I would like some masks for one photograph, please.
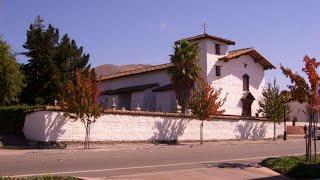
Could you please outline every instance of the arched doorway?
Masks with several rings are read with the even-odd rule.
[[[242,100],[242,115],[248,117],[252,116],[251,112],[251,108],[252,104],[255,99],[253,95],[248,91],[246,92],[245,93],[241,100]]]

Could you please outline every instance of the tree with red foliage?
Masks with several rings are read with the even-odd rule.
[[[311,162],[312,160],[311,156],[312,152],[312,147],[311,139],[312,133],[315,137],[315,130],[317,125],[314,116],[315,112],[319,111],[319,99],[317,94],[320,78],[317,69],[320,65],[320,63],[315,58],[311,58],[306,55],[303,60],[305,65],[302,70],[307,76],[309,81],[309,85],[303,77],[296,73],[293,73],[290,69],[285,67],[281,65],[281,69],[285,76],[290,78],[292,84],[287,86],[290,90],[290,101],[297,101],[301,103],[306,102],[308,105],[311,112],[309,121],[308,136],[306,146],[306,156],[307,160]],[[316,138],[314,138],[314,151],[315,155],[314,158],[314,162],[316,162]]]
[[[97,102],[97,99],[99,95],[99,90],[96,77],[94,70],[82,70],[77,69],[75,75],[75,81],[69,80],[63,89],[61,96],[62,102],[62,107],[65,111],[65,114],[71,119],[75,121],[80,120],[84,124],[86,133],[85,136],[85,141],[84,148],[89,150],[90,138],[90,134],[91,128],[95,122],[97,118],[101,115],[101,110]]]
[[[280,64],[280,68],[285,76],[290,78],[292,84],[288,85],[287,87],[288,87],[290,91],[286,91],[291,95],[288,96],[290,101],[297,101],[301,103],[309,101],[306,99],[308,99],[310,91],[310,88],[308,84],[302,76],[301,76],[297,73],[293,73],[292,70],[281,65]]]
[[[198,85],[193,91],[192,93],[192,97],[189,104],[194,115],[198,117],[201,121],[200,132],[200,144],[203,144],[203,124],[204,120],[209,120],[211,114],[212,115],[217,114],[221,114],[225,112],[225,110],[220,108],[224,105],[224,104],[226,100],[226,95],[224,98],[220,99],[221,92],[222,90],[221,88],[217,89],[215,89],[202,78],[199,78]]]

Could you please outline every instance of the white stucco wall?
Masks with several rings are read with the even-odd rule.
[[[252,104],[251,111],[252,109],[251,115],[254,116],[259,108],[258,101],[262,95],[262,91],[265,86],[264,71],[262,64],[257,63],[249,56],[241,56],[235,59],[233,59],[227,62],[219,61],[219,58],[227,54],[228,54],[228,46],[212,40],[208,39],[203,39],[198,42],[200,50],[200,63],[203,70],[206,75],[207,82],[213,84],[211,85],[217,88],[222,88],[222,98],[227,95],[227,100],[223,107],[225,110],[224,114],[237,115],[242,115],[242,104],[241,99],[243,95],[243,75],[247,74],[250,78],[249,82],[250,84],[249,90],[256,99]],[[221,76],[219,77],[216,76],[216,72],[215,65],[221,66]],[[217,55],[215,51],[215,44],[220,44],[220,55]],[[245,69],[244,63],[248,65]]]
[[[144,141],[167,140],[199,140],[200,128],[200,123],[201,121],[193,119],[177,117],[153,116],[114,114],[103,114],[93,126],[91,130],[91,141]],[[25,137],[30,140],[37,141],[84,141],[85,129],[83,125],[80,121],[71,122],[60,112],[44,111],[39,111],[27,115],[26,118],[23,130]],[[213,120],[213,121],[204,121],[204,140],[256,139],[269,138],[273,138],[273,123],[264,121],[242,120]],[[283,134],[283,125],[277,125],[277,135]]]
[[[255,114],[259,108],[258,101],[262,95],[262,91],[265,86],[264,70],[260,63],[255,63],[253,59],[249,56],[241,56],[238,58],[225,62],[218,61],[215,65],[221,65],[221,77],[217,77],[215,73],[215,69],[212,64],[212,68],[208,74],[208,82],[212,82],[213,87],[222,88],[222,96],[227,95],[227,100],[223,107],[226,111],[225,114],[240,115],[242,114],[242,104],[241,99],[243,95],[243,75],[247,74],[250,78],[249,79],[249,90],[252,94],[256,100],[252,104],[252,116],[255,116]],[[244,63],[248,65],[245,69]]]
[[[302,122],[306,122],[308,121],[307,104],[305,103],[301,103],[294,101],[296,102],[293,102],[289,103],[290,111],[291,109],[290,116],[292,118],[296,117],[298,119],[296,120]]]
[[[228,46],[227,45],[220,42],[215,41],[210,39],[202,39],[198,41],[195,42],[198,44],[199,50],[199,54],[200,62],[199,62],[204,74],[205,74],[206,79],[208,75],[211,71],[211,70],[214,66],[218,60],[218,58],[223,56],[227,54],[228,48]],[[220,55],[217,55],[215,51],[215,44],[220,44]],[[210,82],[209,79],[208,82]]]

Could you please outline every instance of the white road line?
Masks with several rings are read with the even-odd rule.
[[[190,165],[199,164],[214,163],[225,162],[236,161],[255,160],[264,159],[272,157],[279,157],[284,155],[280,155],[274,156],[275,155],[271,155],[269,156],[265,156],[255,157],[245,158],[227,159],[223,160],[205,161],[193,162],[183,163],[163,164],[158,165],[140,166],[127,167],[119,168],[96,169],[90,170],[66,171],[47,173],[31,174],[27,174],[8,176],[13,178],[22,177],[39,176],[48,175],[61,175],[65,174],[84,173],[99,172],[110,171],[125,170],[138,169],[151,168],[164,167],[175,166]],[[289,155],[285,155],[288,156],[293,156],[304,155],[302,154],[293,154]]]

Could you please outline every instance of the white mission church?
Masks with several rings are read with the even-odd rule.
[[[229,45],[235,45],[234,41],[206,34],[196,35],[185,39],[198,44],[199,48],[200,64],[206,76],[206,81],[216,88],[222,88],[222,96],[227,95],[226,103],[224,104],[225,114],[231,115],[254,116],[258,116],[257,111],[259,107],[258,102],[262,94],[262,90],[265,86],[264,70],[276,68],[266,58],[253,48],[246,48],[228,51]],[[135,110],[138,108],[145,111],[175,112],[177,107],[175,94],[172,88],[171,79],[167,69],[173,65],[170,63],[164,64],[156,65],[112,74],[102,77],[100,84],[101,95],[100,100],[109,108],[113,107],[119,109]]]

